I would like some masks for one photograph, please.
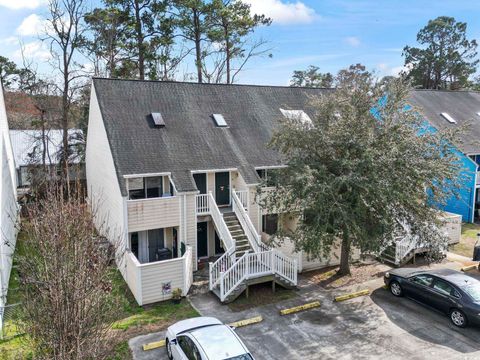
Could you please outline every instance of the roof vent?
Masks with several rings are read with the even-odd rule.
[[[155,126],[162,127],[166,126],[163,118],[161,114],[162,113],[155,112],[153,113],[151,113],[152,118],[154,122]]]
[[[217,127],[226,127],[228,126],[222,114],[212,114],[212,116],[215,122]]]
[[[295,121],[299,121],[304,124],[312,124],[312,121],[310,117],[302,110],[287,110],[280,108],[280,110],[282,113],[287,119]]]
[[[446,112],[442,112],[440,115],[444,118],[450,123],[455,124],[457,123],[457,121],[447,113]]]

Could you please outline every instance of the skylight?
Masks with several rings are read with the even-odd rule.
[[[164,127],[165,125],[165,123],[161,114],[162,113],[155,112],[153,113],[151,113],[151,115],[153,119],[155,126]]]
[[[285,117],[290,120],[297,121],[298,119],[301,123],[306,124],[312,124],[312,121],[310,117],[302,110],[287,110],[280,108],[280,110]]]
[[[441,115],[444,118],[450,123],[455,124],[457,123],[457,121],[447,113],[446,112],[442,112]]]
[[[215,121],[217,127],[226,127],[228,126],[222,114],[212,114],[212,116]]]

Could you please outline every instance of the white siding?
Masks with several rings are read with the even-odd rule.
[[[0,87],[0,204],[1,208],[0,225],[0,306],[3,306],[6,298],[13,259],[13,255],[15,248],[17,234],[18,208],[16,200],[16,176],[14,160],[8,129],[8,125],[1,86]],[[0,328],[2,320],[0,317]]]
[[[125,278],[135,298],[139,305],[143,305],[166,300],[171,298],[171,291],[177,288],[181,289],[184,296],[188,293],[193,280],[192,261],[192,249],[188,246],[185,255],[181,258],[145,264],[140,264],[131,252],[126,252],[126,274]],[[166,294],[163,289],[165,283],[170,283],[170,291]]]
[[[180,197],[176,196],[172,197],[153,199],[131,200],[127,200],[128,218],[128,226],[129,232],[133,232],[161,228],[165,228],[180,225],[181,214],[180,213]]]
[[[445,222],[442,228],[442,231],[446,232],[448,236],[449,240],[449,245],[456,244],[460,242],[461,236],[462,216],[457,214],[449,213],[444,213],[441,217]]]
[[[86,173],[88,193],[88,197],[93,209],[95,216],[95,221],[97,228],[102,235],[106,236],[112,241],[118,242],[119,237],[123,242],[126,238],[125,217],[125,199],[121,193],[111,152],[97,98],[94,86],[92,87],[89,116],[89,120],[86,150]]]
[[[185,194],[185,213],[181,214],[185,216],[184,223],[185,225],[184,232],[182,232],[186,245],[192,247],[192,255],[193,267],[196,272],[197,268],[197,227],[196,204],[196,199],[195,194]]]

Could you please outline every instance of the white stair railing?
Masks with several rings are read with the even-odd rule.
[[[395,243],[395,265],[399,265],[404,258],[412,251],[417,247],[418,239],[410,234],[406,235],[401,241]]]
[[[217,259],[214,263],[210,262],[209,265],[209,289],[212,290],[219,284],[221,274],[227,271],[235,262],[234,251],[226,251],[222,256]]]
[[[215,224],[218,234],[220,238],[226,246],[226,251],[228,251],[235,247],[235,243],[233,238],[224,220],[223,215],[220,211],[212,194],[212,192],[209,192],[209,200],[210,214]]]
[[[251,220],[242,204],[241,200],[234,189],[232,192],[232,202],[233,210],[239,221],[241,225],[254,252],[266,251],[268,248],[261,240],[260,236],[257,232]]]
[[[289,257],[279,251],[274,249],[272,252],[273,259],[272,262],[274,266],[274,273],[288,280],[295,285],[297,284],[298,268],[297,259]]]
[[[220,278],[220,300],[223,302],[246,278],[248,274],[248,258],[249,254],[247,251],[243,256],[238,259],[226,272],[222,272]]]
[[[240,258],[225,272],[221,272],[219,281],[220,285],[220,299],[222,302],[246,280],[252,278],[256,278],[268,275],[277,275],[293,285],[297,285],[297,275],[298,269],[296,259],[292,259],[286,256],[277,250],[273,249],[256,253],[246,253]]]

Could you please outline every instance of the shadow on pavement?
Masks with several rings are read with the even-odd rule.
[[[424,341],[448,347],[463,354],[480,351],[480,328],[476,327],[470,327],[463,329],[457,328],[452,324],[447,316],[413,300],[404,297],[400,298],[396,298],[387,290],[381,288],[376,290],[371,294],[371,298],[374,303],[382,309],[391,322],[410,334]]]

